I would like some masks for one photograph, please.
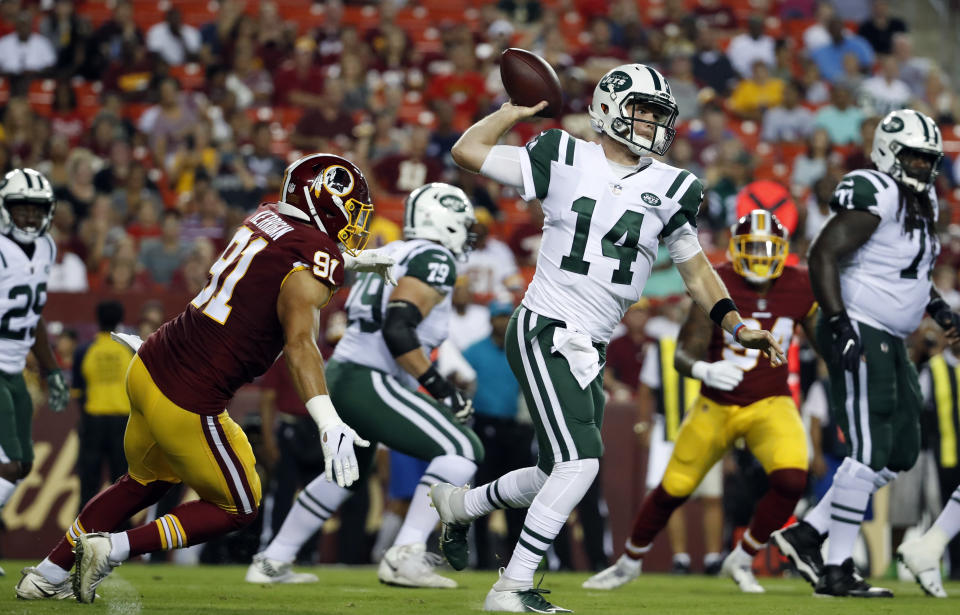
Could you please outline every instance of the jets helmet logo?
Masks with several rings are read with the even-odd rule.
[[[881,129],[885,132],[890,133],[894,133],[899,132],[904,129],[904,124],[901,118],[897,117],[889,118],[881,124]]]
[[[461,199],[453,195],[445,195],[439,199],[441,205],[455,212],[460,213],[464,212],[468,205]]]
[[[599,85],[599,89],[604,90],[612,94],[618,92],[626,91],[632,87],[632,79],[628,74],[622,71],[614,71],[603,77]]]

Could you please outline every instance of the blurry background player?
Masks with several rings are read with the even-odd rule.
[[[475,221],[472,205],[463,191],[449,184],[431,183],[411,192],[405,203],[404,239],[384,246],[380,251],[396,260],[397,288],[391,291],[372,273],[358,278],[346,302],[349,325],[326,368],[330,394],[342,414],[370,441],[430,461],[413,495],[403,526],[382,560],[377,574],[382,582],[395,585],[444,588],[456,587],[456,582],[432,572],[439,558],[427,552],[425,542],[439,519],[429,502],[428,487],[439,480],[463,485],[472,478],[484,451],[475,434],[465,424],[472,414],[472,403],[449,381],[441,376],[427,356],[448,337],[453,285],[457,275],[457,259],[462,259],[471,248],[471,229]],[[298,550],[350,496],[352,491],[318,477],[302,491],[278,534],[263,552],[254,557],[245,579],[254,583],[301,583],[319,580],[314,574],[293,572],[290,567]],[[361,476],[366,477],[372,465],[373,449],[359,458]],[[415,393],[419,382],[433,397]]]
[[[802,521],[774,534],[774,541],[820,595],[863,597],[893,597],[890,589],[874,588],[856,575],[851,556],[871,494],[916,463],[920,445],[920,414],[922,402],[916,369],[908,357],[904,339],[918,327],[926,310],[946,332],[948,341],[959,340],[958,319],[930,282],[930,273],[940,248],[935,228],[939,209],[933,184],[943,152],[940,130],[932,119],[914,110],[897,110],[887,115],[876,129],[871,157],[877,170],[861,169],[849,172],[837,186],[830,204],[836,212],[812,244],[809,259],[812,285],[823,312],[816,338],[829,367],[831,411],[848,444],[848,454],[835,474],[831,488]],[[821,557],[820,546],[828,532],[830,540],[826,566]]]
[[[322,357],[317,347],[319,312],[343,281],[345,267],[385,271],[393,261],[375,253],[353,257],[364,247],[370,203],[366,183],[360,170],[346,159],[326,154],[314,154],[297,160],[286,170],[282,202],[264,204],[241,225],[218,260],[211,266],[207,284],[181,314],[144,341],[126,338],[137,350],[126,376],[131,413],[123,440],[129,472],[87,504],[65,535],[37,567],[25,568],[16,590],[22,599],[76,598],[85,603],[93,602],[98,584],[120,563],[140,554],[191,546],[246,526],[257,516],[260,500],[260,485],[250,444],[239,425],[224,410],[239,387],[265,372],[282,351],[286,357],[297,392],[320,427],[327,477],[346,487],[359,477],[353,447],[367,444],[340,419],[327,393]],[[130,517],[155,502],[177,482],[187,483],[201,499],[178,505],[159,519],[125,532],[109,533]],[[67,576],[76,559],[72,584]],[[340,246],[351,257],[345,261]]]
[[[702,381],[701,389],[682,424],[661,484],[645,498],[626,544],[624,555],[611,567],[585,581],[584,588],[614,590],[640,575],[642,560],[676,508],[683,504],[710,469],[741,436],[767,473],[769,490],[757,504],[750,527],[723,563],[722,572],[733,579],[744,593],[764,592],[751,571],[753,556],[766,544],[771,532],[783,526],[805,489],[808,460],[806,434],[787,384],[788,372],[760,360],[759,351],[745,349],[728,334],[716,328],[703,311],[692,307],[679,335],[676,357],[677,372]],[[750,326],[769,329],[783,347],[788,347],[796,325],[801,324],[808,335],[812,335],[818,313],[805,270],[785,265],[788,249],[787,232],[770,212],[757,209],[739,220],[731,231],[730,254],[732,261],[718,267],[718,273]]]
[[[33,169],[16,169],[6,174],[0,183],[0,316],[0,453],[0,510],[13,493],[17,483],[30,473],[34,459],[31,433],[34,408],[22,374],[25,367],[28,352],[32,350],[37,361],[46,374],[50,409],[61,412],[69,402],[69,391],[48,342],[46,324],[41,314],[46,301],[46,286],[51,266],[56,259],[55,245],[48,232],[55,208],[53,190],[45,177]]]
[[[681,421],[699,393],[701,383],[696,379],[683,376],[676,371],[674,358],[680,326],[676,325],[672,331],[664,329],[660,337],[647,345],[639,377],[640,385],[637,401],[640,421],[635,428],[649,453],[645,484],[648,491],[656,489],[660,484],[673,451]],[[720,572],[723,524],[722,492],[723,482],[721,463],[717,462],[708,471],[691,496],[700,498],[703,505],[704,571],[707,575]],[[673,556],[672,573],[685,574],[690,572],[691,563],[687,547],[687,527],[682,507],[668,520],[667,529]]]

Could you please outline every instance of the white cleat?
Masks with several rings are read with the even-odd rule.
[[[543,597],[549,590],[531,587],[503,576],[503,568],[500,568],[500,578],[488,593],[485,599],[483,610],[491,612],[523,612],[546,613],[572,613],[573,611],[552,604]]]
[[[582,583],[582,587],[586,589],[610,590],[618,588],[626,584],[640,576],[642,564],[642,560],[635,560],[623,554],[613,565],[602,571],[592,576]]]
[[[743,550],[742,546],[738,544],[736,548],[724,559],[721,569],[721,574],[732,578],[743,593],[765,593],[764,588],[759,584],[752,571],[752,562],[753,558]]]
[[[458,487],[449,483],[440,482],[433,485],[430,490],[429,494],[432,504],[437,511],[442,524],[463,525],[471,523],[474,519],[466,513],[464,505],[464,497],[469,489],[465,487]]]
[[[923,535],[919,538],[901,544],[897,551],[897,558],[907,567],[926,594],[937,598],[946,598],[947,594],[943,587],[940,568],[941,559],[947,543],[946,535],[940,527],[935,524]]]
[[[28,600],[62,600],[74,598],[74,594],[69,577],[59,584],[55,584],[46,579],[35,567],[28,567],[21,570],[22,577],[16,586],[16,594],[19,599]]]
[[[379,565],[378,572],[378,579],[384,584],[408,587],[439,588],[456,588],[458,584],[454,580],[434,573],[434,568],[443,562],[441,556],[426,551],[424,543],[415,543],[406,545],[394,545],[385,553]]]
[[[72,577],[72,584],[73,592],[79,603],[92,603],[96,597],[96,587],[121,563],[110,560],[109,555],[112,549],[112,542],[109,533],[88,533],[78,537],[74,549],[76,564]]]
[[[315,583],[319,580],[315,574],[307,573],[297,573],[292,570],[292,563],[266,558],[262,552],[253,556],[252,562],[248,568],[245,578],[245,582],[260,584],[292,584]]]

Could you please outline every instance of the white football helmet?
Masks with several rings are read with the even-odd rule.
[[[457,187],[448,184],[435,182],[424,185],[410,193],[405,202],[404,225],[404,238],[409,239],[419,238],[436,241],[450,250],[458,257],[462,257],[472,248],[475,237],[471,230],[476,221],[473,206],[464,191]]]
[[[667,81],[662,74],[653,68],[642,64],[624,64],[609,71],[596,86],[588,111],[591,118],[591,124],[596,132],[605,134],[628,147],[633,154],[640,156],[648,151],[662,156],[669,149],[676,135],[675,124],[678,113],[678,108]],[[647,103],[656,109],[652,122],[635,117],[625,105],[635,102]],[[637,122],[652,126],[652,138],[636,134]]]
[[[30,244],[49,229],[55,209],[54,193],[50,182],[38,171],[28,168],[11,170],[0,181],[0,234],[8,235],[21,244]],[[10,208],[18,204],[35,205],[42,206],[45,210],[37,223],[22,227],[15,223]]]
[[[943,144],[940,131],[935,121],[922,113],[911,109],[903,109],[890,112],[876,127],[871,153],[871,159],[879,170],[889,175],[899,183],[918,193],[926,192],[933,183],[939,171],[939,164],[943,154]],[[929,170],[913,171],[903,158],[905,154],[909,156],[927,158],[930,163]]]

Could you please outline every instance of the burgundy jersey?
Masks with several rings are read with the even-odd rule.
[[[301,269],[309,270],[322,282],[335,289],[344,282],[343,259],[336,243],[318,228],[278,215],[275,204],[263,204],[240,226],[227,247],[211,268],[207,284],[178,317],[166,323],[143,344],[139,354],[157,386],[170,400],[185,409],[204,415],[221,413],[238,388],[264,373],[281,353],[284,343],[284,334],[277,315],[277,300],[283,282],[290,272]]]
[[[769,290],[761,295],[741,276],[734,272],[732,264],[728,262],[716,268],[747,327],[769,330],[784,351],[789,347],[796,325],[800,324],[816,306],[807,269],[785,265],[782,275],[775,279]],[[732,336],[718,327],[714,327],[708,350],[707,362],[729,360],[745,370],[744,378],[733,391],[722,391],[703,385],[701,391],[705,397],[720,404],[744,406],[772,396],[790,396],[787,366],[771,367],[768,359],[755,349],[746,349],[733,340]]]

